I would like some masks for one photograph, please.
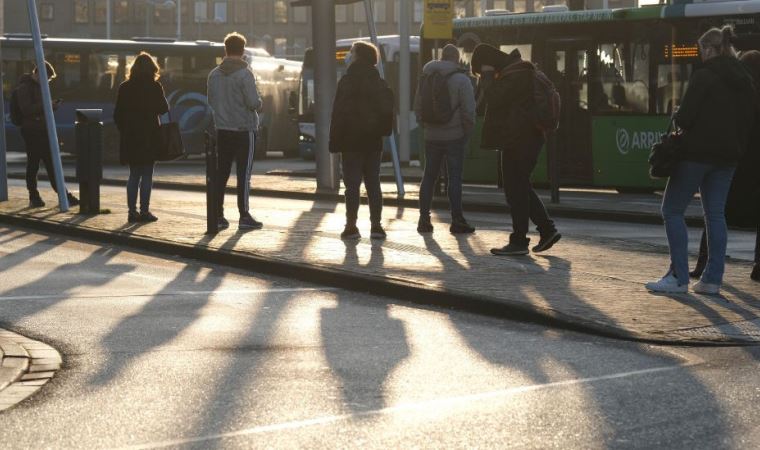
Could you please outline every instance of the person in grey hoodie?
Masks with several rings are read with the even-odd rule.
[[[423,84],[431,81],[436,73],[442,75],[447,82],[453,115],[450,121],[444,124],[425,123],[423,119],[423,102],[430,99],[423,99],[422,89],[417,90],[414,106],[418,121],[424,127],[426,160],[423,178],[420,189],[420,216],[418,224],[418,233],[429,233],[433,231],[430,214],[434,185],[439,173],[443,159],[447,161],[449,182],[448,193],[452,218],[450,233],[471,233],[476,230],[467,223],[463,215],[462,200],[462,178],[465,150],[475,125],[476,105],[473,85],[466,71],[459,66],[460,57],[459,50],[453,45],[449,44],[443,48],[441,60],[430,61],[423,69]]]
[[[259,125],[258,113],[262,107],[262,100],[257,88],[255,77],[248,63],[244,58],[246,38],[238,33],[231,33],[224,38],[225,57],[220,65],[212,70],[208,78],[207,95],[209,104],[212,110],[217,134],[217,140],[219,164],[217,194],[219,209],[218,213],[219,229],[229,228],[229,222],[225,219],[223,205],[225,189],[230,175],[233,160],[236,164],[237,178],[237,200],[240,216],[239,229],[260,229],[263,225],[251,216],[249,210],[250,182],[256,133]]]

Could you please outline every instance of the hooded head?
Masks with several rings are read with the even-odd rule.
[[[497,72],[512,64],[521,60],[521,55],[518,49],[514,49],[511,53],[508,54],[488,44],[479,44],[475,49],[471,61],[472,72],[480,75],[482,71],[482,66],[486,65],[494,67]]]
[[[459,64],[460,60],[460,54],[458,48],[452,44],[448,44],[442,49],[441,60]]]

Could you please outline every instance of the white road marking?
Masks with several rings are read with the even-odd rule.
[[[56,294],[21,296],[12,296],[0,297],[0,301],[32,300],[59,299],[63,297],[70,299],[105,298],[151,297],[160,296],[173,296],[182,295],[193,296],[239,294],[256,294],[279,293],[318,292],[327,292],[339,290],[336,288],[323,287],[325,288],[295,288],[253,289],[201,291],[179,291],[148,293],[132,293],[92,295],[76,295]]]
[[[565,387],[637,376],[673,371],[695,365],[692,363],[652,368],[600,376],[533,385],[515,387],[506,389],[475,394],[435,399],[414,403],[404,403],[377,410],[351,414],[327,416],[299,421],[295,421],[254,427],[232,432],[222,433],[190,438],[183,438],[139,445],[120,447],[125,450],[139,450],[154,449],[201,442],[268,433],[279,431],[292,430],[320,425],[324,425],[364,417],[379,416],[414,410],[431,410],[440,411],[441,407],[448,407],[460,404],[487,400],[561,387]]]

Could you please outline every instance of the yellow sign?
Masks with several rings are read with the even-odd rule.
[[[424,0],[424,14],[423,35],[424,39],[451,39],[453,35],[453,25],[454,9],[453,0]]]

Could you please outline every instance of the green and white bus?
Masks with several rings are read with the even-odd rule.
[[[666,129],[673,109],[677,107],[687,87],[690,74],[701,64],[697,42],[699,36],[710,27],[730,24],[735,26],[738,37],[735,43],[738,50],[760,49],[760,0],[686,3],[650,6],[630,9],[572,11],[551,6],[541,13],[511,14],[505,11],[492,11],[484,17],[455,20],[455,43],[462,49],[466,64],[478,43],[487,43],[507,51],[518,48],[525,59],[533,61],[553,80],[561,94],[563,102],[561,124],[555,137],[560,185],[614,188],[621,190],[649,190],[661,187],[663,182],[649,179],[647,159],[650,147]],[[492,184],[498,180],[496,152],[480,150],[478,132],[471,142],[465,166],[465,181]],[[547,182],[546,163],[540,163],[535,175],[537,182]],[[423,59],[430,59],[435,51],[427,40],[423,47]],[[485,111],[479,107],[480,122]]]

